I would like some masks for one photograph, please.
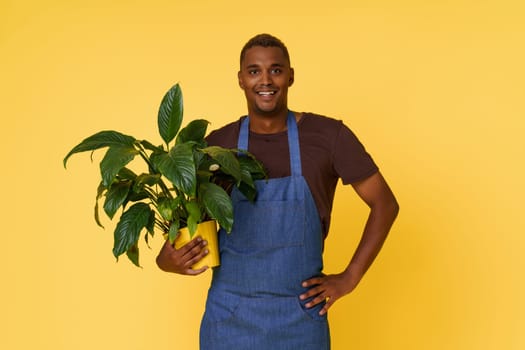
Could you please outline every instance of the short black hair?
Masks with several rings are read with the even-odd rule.
[[[281,49],[287,60],[290,65],[290,58],[288,50],[283,42],[279,39],[269,34],[263,33],[264,34],[259,34],[250,39],[244,46],[241,51],[240,58],[240,62],[241,66],[245,55],[246,51],[251,48],[256,46],[267,47],[277,47]]]

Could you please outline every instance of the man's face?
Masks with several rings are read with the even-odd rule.
[[[248,110],[251,115],[257,115],[266,117],[275,115],[287,111],[287,97],[288,87],[293,84],[294,73],[281,49],[277,47],[268,47],[254,46],[246,51],[238,76],[240,87],[244,90],[248,105]]]

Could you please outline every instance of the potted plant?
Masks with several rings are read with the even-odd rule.
[[[264,167],[247,151],[206,145],[205,136],[209,121],[202,119],[193,120],[181,129],[183,117],[183,102],[181,87],[177,83],[164,95],[158,113],[158,129],[164,144],[157,146],[146,140],[140,140],[116,131],[101,131],[85,139],[69,151],[63,161],[65,168],[69,157],[76,153],[108,148],[100,164],[101,180],[96,194],[95,221],[102,227],[99,215],[99,201],[104,197],[103,210],[111,220],[121,207],[122,213],[114,231],[113,253],[116,258],[125,253],[135,265],[139,266],[139,242],[142,231],[147,244],[157,227],[172,244],[181,231],[185,231],[188,241],[199,231],[199,225],[213,219],[229,233],[233,227],[233,208],[228,192],[234,185],[250,200],[256,200],[255,180],[265,178]],[[127,166],[138,156],[143,160],[147,170],[138,175]],[[210,266],[217,265],[210,262],[218,259],[218,247],[213,247],[213,239],[208,239],[210,244],[208,257]],[[207,230],[211,227],[216,237],[216,223],[203,224]]]

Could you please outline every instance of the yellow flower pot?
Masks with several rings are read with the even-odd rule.
[[[213,220],[200,223],[193,237],[191,238],[187,227],[183,228],[179,230],[179,236],[175,241],[175,248],[178,249],[188,243],[192,239],[196,238],[198,235],[208,242],[206,248],[209,252],[204,258],[192,266],[193,269],[198,269],[204,266],[213,267],[220,265],[219,248],[218,242],[217,227],[216,221]]]

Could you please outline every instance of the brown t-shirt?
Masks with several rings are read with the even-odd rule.
[[[327,235],[330,223],[330,216],[337,182],[340,177],[344,184],[351,184],[367,178],[377,172],[378,168],[359,140],[349,128],[344,125],[342,121],[310,113],[303,113],[298,123],[298,128],[303,175],[307,182],[317,206],[322,224],[324,236]],[[290,164],[287,131],[274,134],[260,134],[249,132],[249,150],[266,168],[269,178],[290,177]],[[233,122],[207,135],[208,144],[231,148],[237,148],[237,144],[241,122],[246,117],[242,117],[237,121]]]

